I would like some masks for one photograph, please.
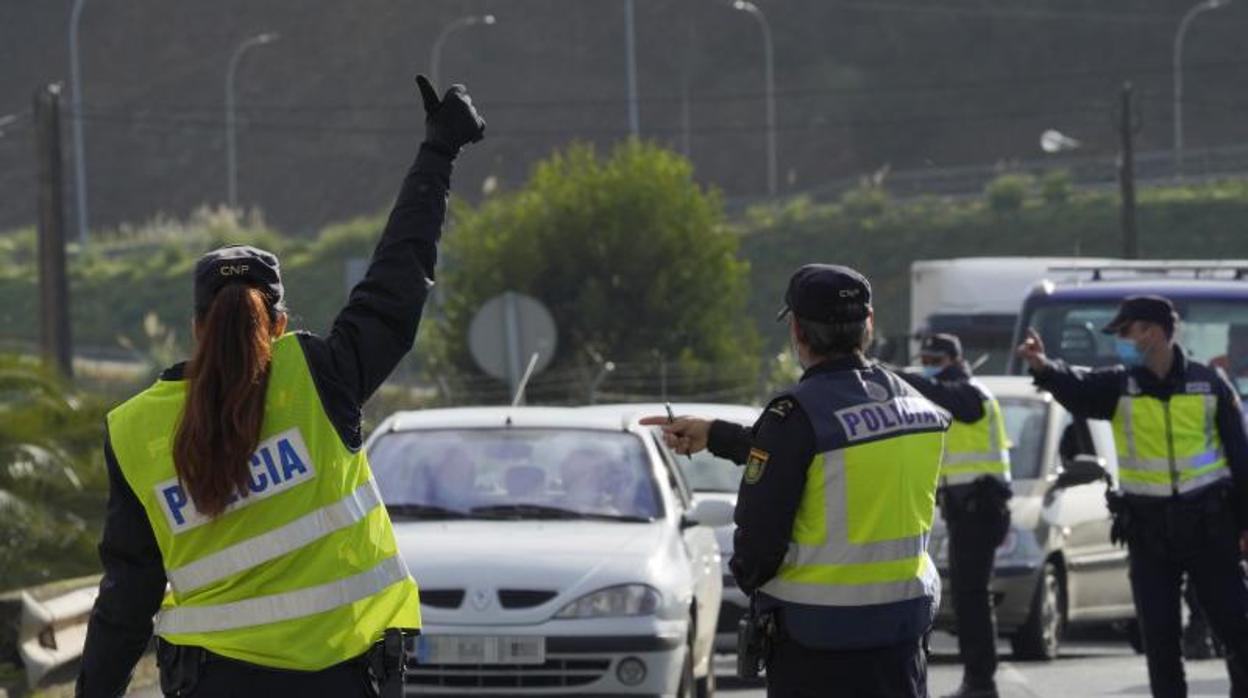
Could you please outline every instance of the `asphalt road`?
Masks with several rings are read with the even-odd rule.
[[[1002,698],[1089,698],[1093,696],[1150,696],[1143,656],[1138,656],[1123,642],[1109,640],[1085,641],[1067,642],[1062,658],[1054,662],[1010,662],[1008,644],[999,645],[999,651],[1003,658],[998,677],[998,684]],[[937,698],[956,688],[961,678],[961,668],[957,662],[955,639],[947,635],[938,635],[933,642],[934,655],[929,670],[929,687],[932,698]],[[1192,698],[1229,695],[1229,687],[1224,664],[1219,660],[1187,662],[1189,694]],[[718,695],[737,698],[762,698],[766,693],[761,685],[746,685],[735,678],[735,657],[721,656],[717,658]],[[149,687],[130,691],[128,695],[134,698],[158,698],[159,692]]]
[[[1068,643],[1060,660],[1047,663],[1010,661],[1008,643],[998,646],[1003,659],[998,676],[998,687],[1003,698],[1081,698],[1095,696],[1150,696],[1143,656],[1135,654],[1125,643],[1113,641],[1078,641]],[[961,667],[957,662],[956,641],[949,635],[938,635],[933,642],[934,655],[929,670],[929,688],[932,698],[937,698],[955,689],[961,679]],[[1229,689],[1224,662],[1220,660],[1190,662],[1186,663],[1190,696],[1228,696]],[[744,686],[733,678],[734,666],[732,658],[721,657],[717,663],[718,695],[740,698],[761,698],[766,692],[760,687]]]

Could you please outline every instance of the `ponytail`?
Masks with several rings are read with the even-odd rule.
[[[215,295],[207,308],[196,315],[197,346],[186,368],[188,387],[185,409],[173,443],[174,464],[178,477],[198,511],[213,518],[222,513],[236,494],[245,491],[250,475],[250,459],[258,445],[264,416],[265,399],[272,353],[272,334],[277,312],[260,289],[236,282],[224,286]]]

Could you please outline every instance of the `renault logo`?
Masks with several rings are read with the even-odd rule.
[[[478,589],[471,592],[471,602],[473,607],[478,611],[482,611],[489,607],[490,603],[490,595],[486,590]]]

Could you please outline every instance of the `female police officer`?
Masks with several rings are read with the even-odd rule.
[[[420,627],[418,592],[400,555],[361,447],[360,408],[412,345],[433,272],[453,160],[463,145],[482,138],[485,127],[462,86],[452,87],[441,100],[423,75],[417,79],[426,111],[426,138],[403,186],[367,272],[326,337],[289,333],[277,258],[253,247],[228,247],[206,254],[196,266],[194,281],[194,354],[189,362],[167,370],[156,384],[109,413],[106,453],[112,491],[100,551],[105,573],[91,618],[77,690],[79,696],[122,695],[131,672],[155,628],[163,691],[170,695],[217,696],[305,695],[370,696],[369,663],[375,643],[387,637],[390,662],[373,662],[373,676],[381,683],[402,664],[395,630]]]

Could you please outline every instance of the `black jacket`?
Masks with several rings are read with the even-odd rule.
[[[406,178],[364,278],[353,290],[326,337],[301,332],[298,336],[322,404],[343,441],[353,451],[362,446],[361,408],[413,345],[424,303],[431,288],[452,170],[450,160],[423,146]],[[153,620],[165,592],[166,578],[162,558],[143,506],[122,475],[111,446],[106,437],[105,456],[111,487],[100,551],[104,574],[90,620],[76,695],[113,698],[124,694],[134,667],[152,638]],[[164,371],[163,380],[181,380],[183,364]]]
[[[1227,464],[1232,473],[1236,505],[1241,529],[1248,530],[1248,444],[1238,395],[1222,372],[1188,359],[1180,346],[1174,345],[1174,364],[1169,374],[1162,380],[1145,367],[1127,368],[1121,365],[1093,370],[1071,367],[1060,361],[1050,361],[1042,370],[1032,372],[1037,386],[1050,392],[1054,398],[1076,417],[1108,420],[1114,417],[1120,396],[1125,394],[1129,377],[1134,379],[1142,394],[1166,401],[1188,382],[1204,382],[1211,385],[1217,400],[1215,423],[1224,448]]]
[[[896,375],[913,387],[929,400],[949,412],[956,421],[967,423],[973,423],[983,419],[985,395],[971,381],[971,374],[963,362],[958,362],[947,367],[935,376],[930,378],[919,374],[897,370]]]

